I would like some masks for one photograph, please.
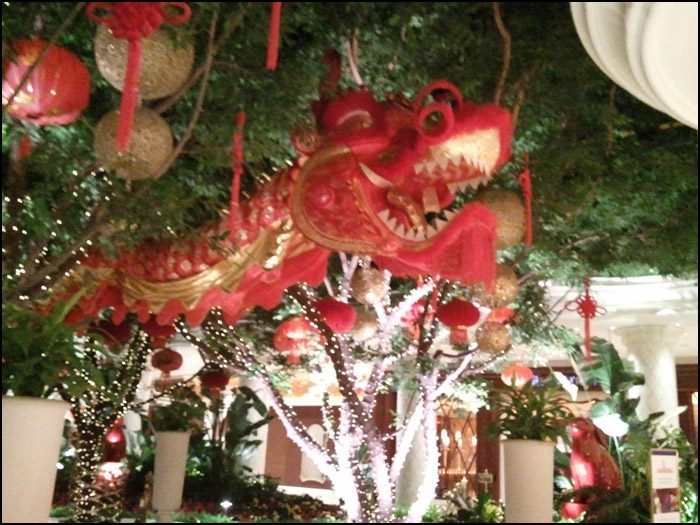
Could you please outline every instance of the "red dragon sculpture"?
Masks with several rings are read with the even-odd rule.
[[[379,102],[366,88],[341,93],[337,87],[339,59],[330,54],[331,80],[322,85],[321,99],[313,105],[317,123],[315,132],[292,137],[299,156],[290,168],[265,183],[250,200],[242,203],[238,231],[216,251],[209,240],[228,236],[227,220],[202,232],[197,241],[148,244],[113,261],[94,253],[85,260],[78,279],[91,290],[71,314],[73,321],[96,314],[102,308],[113,307],[117,324],[131,310],[143,321],[155,313],[160,324],[172,323],[182,313],[190,324],[198,325],[211,308],[220,307],[227,321],[232,323],[255,304],[270,309],[279,303],[285,288],[302,281],[318,286],[326,274],[326,261],[332,249],[371,257],[379,267],[401,276],[435,275],[465,283],[491,282],[495,274],[495,216],[482,204],[474,202],[452,212],[449,208],[456,194],[465,188],[485,185],[494,172],[509,159],[512,128],[509,112],[495,105],[478,106],[463,100],[457,89],[446,81],[438,81],[421,92],[412,105],[400,98]]]

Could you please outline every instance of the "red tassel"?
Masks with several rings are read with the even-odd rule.
[[[272,70],[276,69],[278,59],[279,39],[281,15],[282,2],[272,2],[272,6],[270,22],[269,33],[267,56],[267,69]]]
[[[138,94],[138,86],[141,64],[142,48],[140,39],[128,40],[128,54],[126,74],[125,79],[120,106],[120,115],[117,133],[117,151],[121,153],[128,149],[130,142],[133,125]]]
[[[568,302],[565,306],[566,309],[577,312],[584,320],[584,330],[585,356],[587,361],[591,361],[592,357],[590,325],[590,320],[597,315],[606,314],[606,309],[598,304],[590,294],[590,278],[584,278],[584,293],[572,301]]]
[[[526,231],[525,244],[529,249],[532,245],[533,241],[532,220],[532,198],[531,177],[529,167],[529,156],[526,152],[524,156],[525,167],[524,171],[519,177],[519,181],[525,200],[526,226]]]
[[[243,151],[243,129],[245,124],[246,116],[245,111],[238,111],[236,119],[236,128],[233,134],[232,143],[232,152],[233,174],[229,220],[229,239],[233,244],[235,234],[237,230],[237,226],[239,210],[240,181],[243,171],[244,152]]]
[[[18,156],[20,159],[24,159],[30,156],[32,152],[33,146],[31,137],[27,134],[24,134],[19,140],[17,151]]]

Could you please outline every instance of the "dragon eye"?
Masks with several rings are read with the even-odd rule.
[[[418,133],[429,143],[435,143],[440,142],[449,135],[454,125],[455,118],[451,106],[443,103],[435,102],[424,107],[416,117],[415,128]]]

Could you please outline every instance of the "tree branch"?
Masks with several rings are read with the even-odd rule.
[[[494,96],[494,104],[500,105],[501,100],[508,75],[510,67],[511,57],[511,37],[503,22],[498,2],[494,2],[492,3],[495,22],[503,41],[503,57],[501,74],[495,89]]]

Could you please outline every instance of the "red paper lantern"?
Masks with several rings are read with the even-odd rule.
[[[218,391],[225,388],[228,384],[229,380],[229,376],[223,372],[219,371],[210,371],[204,373],[200,375],[200,379],[203,386],[212,390]]]
[[[329,297],[321,299],[316,302],[315,306],[319,313],[331,330],[335,333],[345,333],[352,329],[356,320],[357,314],[354,308],[348,304]]]
[[[180,368],[183,363],[183,358],[180,353],[169,348],[164,348],[152,354],[151,361],[152,366],[160,370],[167,375],[171,372]]]
[[[28,79],[16,95],[7,109],[8,114],[13,117],[40,125],[63,125],[75,121],[88,106],[90,91],[90,77],[87,68],[75,54],[61,47],[51,44],[41,61],[34,69]],[[38,58],[47,43],[43,40],[19,39],[12,44],[16,55],[16,62],[5,63],[2,88],[3,105],[12,97],[24,76]]]
[[[445,304],[439,307],[436,314],[439,321],[450,327],[464,326],[465,327],[474,325],[479,321],[480,315],[479,309],[470,302],[460,298],[456,298]]]
[[[177,332],[173,325],[159,325],[155,316],[151,316],[148,321],[141,326],[142,330],[152,337],[152,347],[157,348],[164,348],[170,338]]]
[[[501,375],[501,380],[508,386],[520,389],[533,379],[534,375],[531,369],[522,363],[516,363],[505,368]]]
[[[273,344],[276,349],[281,352],[298,350],[307,344],[309,334],[312,330],[310,323],[302,317],[292,317],[282,322],[277,328],[273,337]]]

